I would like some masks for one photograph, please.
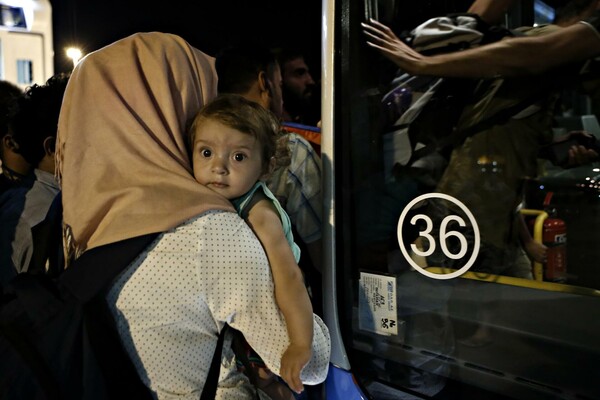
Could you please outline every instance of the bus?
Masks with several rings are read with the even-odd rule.
[[[0,5],[0,79],[9,81],[23,88],[36,84],[42,84],[54,74],[53,26],[52,21],[52,8],[49,0],[1,0]]]
[[[391,0],[324,0],[323,5],[322,133],[321,146],[324,188],[324,316],[332,337],[331,369],[325,385],[326,399],[523,399],[600,399],[600,271],[600,230],[597,225],[600,208],[600,165],[596,162],[567,170],[545,166],[538,175],[522,179],[520,189],[524,200],[514,213],[522,215],[533,238],[548,247],[548,256],[561,263],[559,275],[552,275],[549,264],[531,262],[532,279],[472,270],[470,263],[477,258],[478,242],[466,240],[465,230],[494,221],[494,214],[477,219],[463,203],[432,188],[424,189],[415,176],[398,167],[393,130],[384,124],[387,110],[383,101],[399,71],[366,44],[360,23],[371,17],[391,26],[396,33],[413,29],[417,21],[410,18],[419,5]],[[585,130],[600,139],[594,97],[567,91],[562,96],[563,105],[551,133],[556,136],[575,130]],[[556,2],[521,0],[507,13],[505,22],[511,27],[550,22],[554,15]],[[428,263],[428,250],[436,246],[450,257],[461,259],[456,268]],[[427,6],[446,4],[442,14],[465,11],[471,2],[420,2],[420,19],[427,15]],[[487,174],[481,181],[493,188],[503,161],[481,160],[481,172]],[[436,225],[426,205],[442,203],[455,214]],[[488,336],[473,340],[481,327]],[[425,246],[405,239],[419,237]]]

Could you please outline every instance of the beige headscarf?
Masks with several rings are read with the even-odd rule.
[[[216,95],[216,75],[213,58],[192,47],[180,37],[170,34],[153,32],[134,34],[86,56],[74,70],[66,90],[59,120],[57,151],[57,173],[61,183],[68,257],[77,257],[87,249],[145,234],[169,230],[189,218],[211,209],[235,211],[227,200],[194,180],[191,164],[186,148],[185,132],[200,107]]]

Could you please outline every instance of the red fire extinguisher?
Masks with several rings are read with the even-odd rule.
[[[544,268],[544,280],[554,282],[562,282],[566,281],[567,275],[567,231],[565,222],[561,219],[557,218],[555,210],[548,210],[549,217],[544,221],[543,226],[542,240],[544,245],[547,246],[547,259]],[[548,207],[553,193],[549,192],[545,197],[544,206]]]

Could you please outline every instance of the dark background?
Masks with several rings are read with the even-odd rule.
[[[222,47],[241,39],[252,39],[270,47],[301,46],[310,59],[311,71],[319,73],[321,40],[321,0],[198,0],[176,0],[157,2],[133,0],[106,0],[102,1],[80,0],[51,0],[53,12],[55,60],[55,72],[69,71],[72,67],[72,61],[66,57],[64,49],[69,46],[79,47],[86,54],[136,32],[161,31],[180,35],[197,48],[213,56]]]
[[[321,45],[322,0],[174,0],[163,2],[152,2],[136,0],[51,0],[53,11],[55,61],[55,72],[69,71],[72,67],[72,61],[65,56],[65,47],[77,46],[86,54],[136,32],[159,31],[178,34],[200,50],[213,55],[221,48],[240,39],[252,39],[268,47],[279,48],[289,46],[300,47],[308,57],[308,64],[316,81],[320,77]],[[379,3],[380,9],[393,12],[397,30],[410,29],[429,18],[449,12],[466,10],[473,0],[348,0],[365,3]]]

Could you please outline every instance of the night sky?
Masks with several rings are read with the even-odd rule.
[[[69,71],[72,67],[72,61],[66,57],[65,48],[71,46],[80,47],[85,54],[137,32],[160,31],[180,35],[194,46],[211,55],[215,55],[219,49],[242,39],[251,39],[271,48],[280,48],[288,46],[300,47],[307,56],[307,62],[314,78],[318,81],[321,67],[321,46],[322,0],[173,0],[160,3],[136,0],[50,0],[53,8],[55,72]],[[411,28],[431,17],[454,11],[465,11],[473,0],[389,0],[381,3],[394,8],[394,21],[405,29]]]
[[[321,30],[321,0],[221,0],[213,1],[173,0],[159,3],[134,0],[107,0],[101,1],[85,0],[51,0],[53,11],[55,57],[55,72],[67,71],[72,67],[72,63],[65,55],[64,49],[70,45],[80,47],[84,54],[95,50],[136,32],[161,31],[180,35],[194,46],[212,56],[221,48],[240,39],[252,39],[270,47],[283,47],[292,44],[302,46],[314,65],[311,69],[316,73],[319,68]]]

